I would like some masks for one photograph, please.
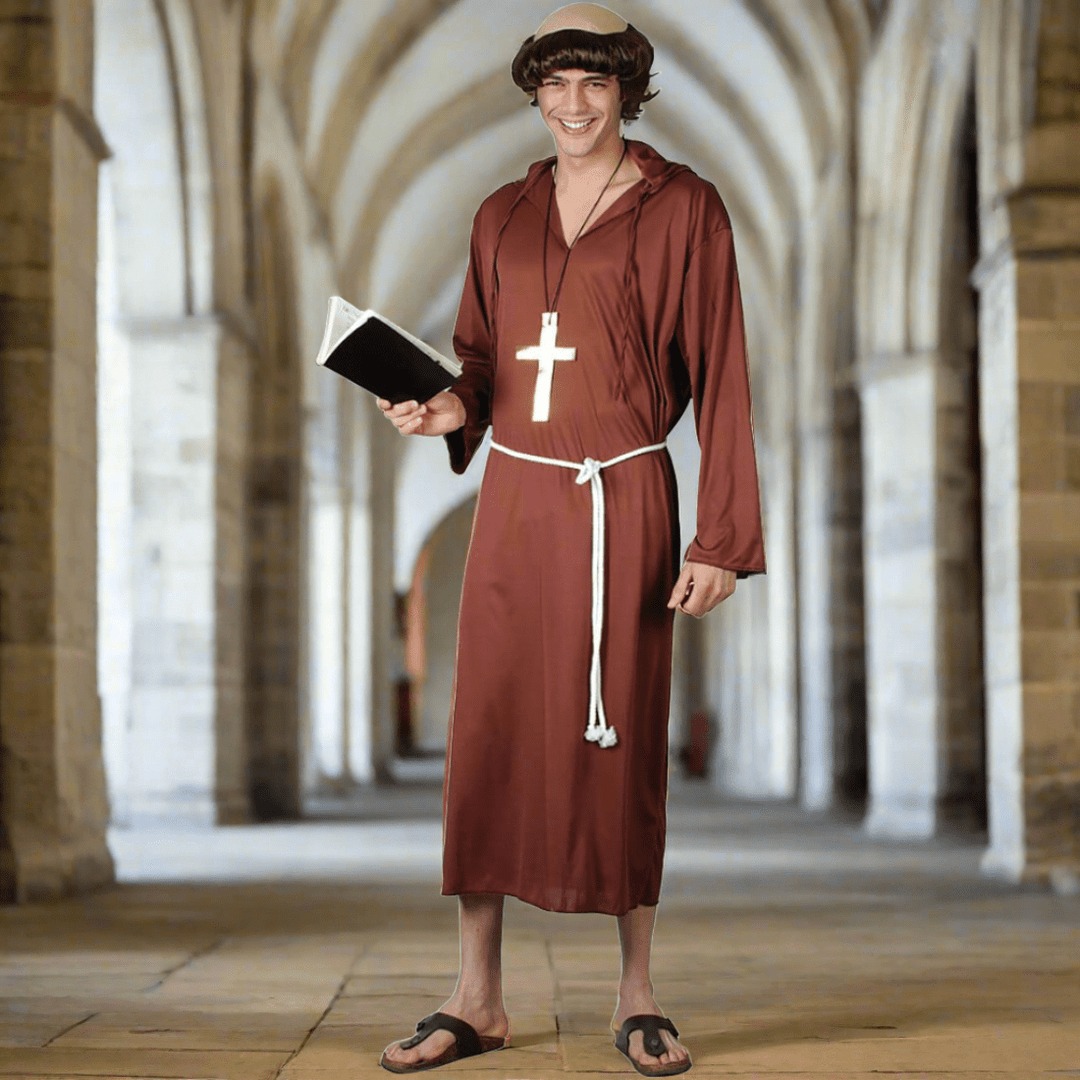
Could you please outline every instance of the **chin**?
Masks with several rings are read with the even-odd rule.
[[[606,131],[598,133],[588,140],[580,139],[575,139],[566,135],[561,128],[552,132],[558,149],[566,156],[576,158],[586,157],[593,153],[611,137]]]
[[[598,145],[597,141],[593,141],[587,145],[583,145],[579,143],[568,145],[564,143],[559,143],[559,148],[565,156],[575,158],[588,156],[596,150]]]

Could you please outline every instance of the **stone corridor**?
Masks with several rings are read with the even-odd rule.
[[[384,1076],[378,1054],[450,995],[457,973],[456,900],[439,895],[439,789],[400,787],[343,805],[324,804],[301,825],[112,832],[119,886],[60,903],[0,908],[0,1077],[166,1077],[187,1080],[342,1080]],[[665,882],[654,941],[654,979],[659,1003],[676,1024],[695,1061],[693,1075],[775,1077],[1017,1077],[1080,1075],[1080,902],[1074,897],[998,885],[978,874],[979,847],[945,840],[910,845],[871,841],[850,821],[809,816],[784,805],[725,804],[699,787],[672,778]],[[619,965],[615,922],[609,916],[549,914],[509,898],[504,924],[504,986],[513,1047],[442,1069],[443,1074],[531,1079],[599,1073],[633,1074],[608,1035]]]

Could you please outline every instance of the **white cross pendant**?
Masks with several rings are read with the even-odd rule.
[[[556,344],[558,329],[558,312],[544,312],[542,316],[542,323],[540,344],[517,350],[516,357],[520,360],[535,360],[539,362],[533,405],[532,420],[536,422],[548,421],[550,413],[550,402],[555,361],[566,361],[576,359],[576,348],[570,347],[558,348]]]

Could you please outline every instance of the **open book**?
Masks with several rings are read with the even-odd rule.
[[[438,393],[451,387],[462,371],[458,361],[446,358],[422,341],[370,309],[362,311],[335,295],[329,301],[326,328],[316,362],[339,374],[379,397],[396,404],[411,400],[423,403]]]

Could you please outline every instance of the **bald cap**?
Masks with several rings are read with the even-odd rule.
[[[629,25],[626,20],[610,9],[599,4],[587,3],[574,3],[558,9],[546,18],[534,35],[534,39],[562,30],[580,30],[600,35],[604,35],[624,32]]]

